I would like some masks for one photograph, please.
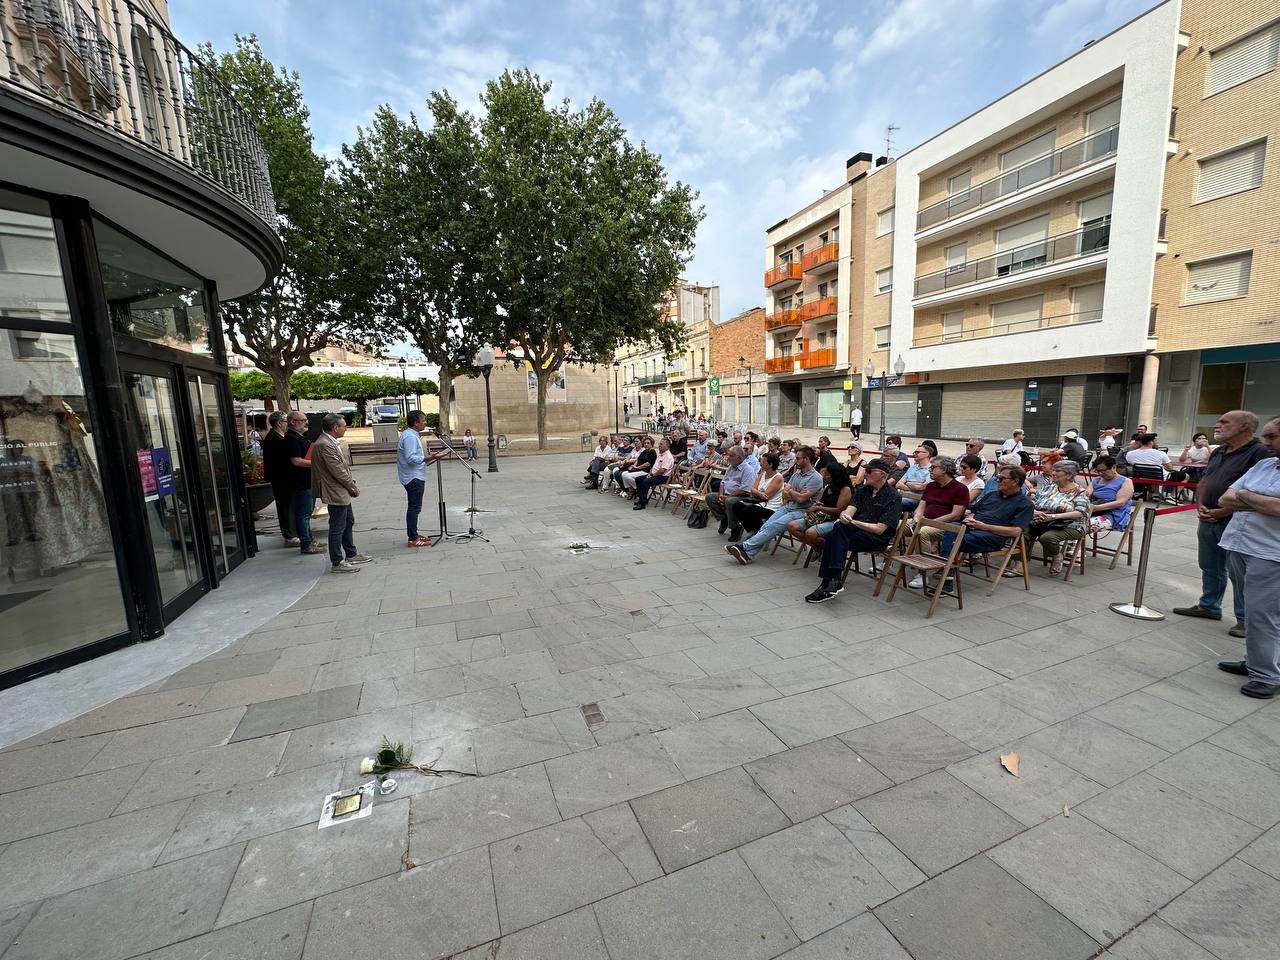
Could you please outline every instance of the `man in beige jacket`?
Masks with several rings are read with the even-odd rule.
[[[353,537],[354,516],[352,506],[352,499],[359,496],[360,491],[353,478],[346,451],[339,442],[347,428],[345,419],[341,414],[325,414],[322,423],[322,433],[311,446],[312,495],[328,504],[329,518],[328,544],[332,571],[336,573],[353,573],[359,571],[359,564],[370,562],[372,558],[357,551]]]

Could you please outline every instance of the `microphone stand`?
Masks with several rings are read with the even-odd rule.
[[[436,460],[438,488],[438,500],[440,527],[439,540],[455,540],[461,542],[477,539],[490,542],[474,524],[476,509],[476,480],[480,478],[479,472],[457,453],[437,430],[427,430],[440,441],[445,452],[463,465],[471,475],[470,484],[470,507],[468,511],[469,523],[468,533],[462,534],[450,534],[447,528],[447,512],[444,497],[441,460]]]

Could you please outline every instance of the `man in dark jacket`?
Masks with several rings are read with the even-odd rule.
[[[269,429],[261,442],[264,478],[272,487],[282,537],[287,545],[299,545],[294,516],[294,492],[291,473],[291,466],[285,440],[288,416],[283,411],[272,411],[268,418]]]

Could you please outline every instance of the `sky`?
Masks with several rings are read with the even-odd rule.
[[[506,68],[528,67],[553,84],[552,95],[582,105],[597,97],[614,110],[631,137],[662,156],[669,176],[692,185],[706,211],[686,280],[721,286],[722,320],[763,302],[764,230],[843,182],[846,159],[858,152],[885,153],[886,128],[893,124],[892,155],[899,155],[1152,6],[1155,0],[776,0],[772,3],[740,0],[365,0],[356,3],[310,0],[169,0],[173,30],[189,48],[208,40],[219,50],[232,48],[235,34],[257,33],[267,58],[300,74],[318,151],[336,158],[381,104],[423,116],[427,94],[442,87],[473,110],[485,83]]]

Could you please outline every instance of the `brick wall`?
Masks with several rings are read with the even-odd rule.
[[[740,364],[738,358],[744,355],[751,366],[762,369],[764,362],[765,315],[763,307],[754,307],[721,324],[713,324],[709,332],[710,351],[709,373],[723,377],[734,377]]]

